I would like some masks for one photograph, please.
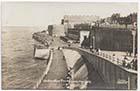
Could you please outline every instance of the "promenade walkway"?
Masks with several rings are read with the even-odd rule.
[[[66,83],[68,82],[61,82],[62,80],[66,80],[68,71],[68,67],[74,68],[73,67],[77,60],[80,56],[80,54],[76,54],[73,50],[62,49],[62,50],[58,49],[58,47],[65,47],[69,45],[60,39],[59,37],[54,37],[52,42],[50,46],[50,48],[53,48],[53,51],[52,62],[48,72],[43,78],[43,80],[39,86],[38,89],[52,89],[50,90],[59,89],[66,89]],[[103,59],[109,63],[113,63],[113,66],[115,63],[115,67],[116,66],[123,71],[136,74],[137,72],[137,71],[123,67],[122,64],[122,58],[123,58],[121,53],[120,53],[121,55],[117,55],[118,53],[104,51],[98,52],[100,53],[90,51],[89,49],[80,48],[75,44],[71,44],[71,46],[67,48],[83,51],[86,52]],[[87,63],[89,64],[86,64],[88,68],[88,80],[92,81],[91,82],[91,84],[88,84],[87,89],[103,89],[107,87],[109,85],[105,83],[97,70],[93,68],[92,67],[93,64]],[[80,74],[79,77],[83,76],[83,73],[84,75],[86,71],[82,71],[78,73]],[[112,55],[115,54],[115,57]],[[65,58],[64,60],[64,56],[65,54]],[[107,70],[106,73],[108,72]],[[63,50],[63,52],[61,51]],[[114,77],[116,77],[115,75]],[[108,88],[110,88],[109,86]]]
[[[40,84],[39,89],[65,89],[65,83],[63,82],[53,82],[56,80],[66,79],[68,69],[67,71],[66,61],[63,59],[63,54],[61,50],[54,50],[53,55],[54,55],[52,61],[52,63],[50,69],[48,73],[44,78],[42,83]],[[50,82],[47,81],[50,80]]]

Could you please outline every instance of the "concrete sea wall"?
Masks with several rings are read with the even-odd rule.
[[[104,57],[102,57],[99,55],[97,55],[88,51],[81,49],[77,49],[75,48],[73,49],[77,51],[86,58],[91,65],[92,63],[93,68],[98,71],[101,77],[102,77],[106,84],[107,82],[108,86],[106,89],[136,89],[137,87],[137,72],[129,69],[126,69],[120,66],[115,64],[109,60]]]
[[[82,89],[86,89],[87,87],[87,83],[86,85],[85,82],[84,83],[84,84],[83,84],[79,82],[78,81],[86,81],[88,76],[88,71],[87,66],[84,62],[82,56],[76,51],[68,49],[63,49],[63,53],[65,57],[68,69],[71,68],[72,69],[71,72],[71,76],[72,76],[71,80],[73,81],[77,81],[77,82],[78,83],[70,83],[70,88],[73,89],[78,88]]]

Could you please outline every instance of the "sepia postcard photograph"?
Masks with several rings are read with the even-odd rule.
[[[138,88],[138,21],[138,2],[44,2],[24,1],[20,2],[16,1],[11,2],[9,1],[2,1],[1,4],[1,58],[1,89],[4,90],[111,90],[120,90],[120,91],[124,90],[128,91],[132,90],[136,91]]]

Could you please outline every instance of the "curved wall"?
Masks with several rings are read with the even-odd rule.
[[[79,48],[69,48],[72,49],[79,52],[79,53],[85,57],[90,64],[92,64],[93,68],[99,73],[101,77],[107,85],[106,89],[125,89],[125,90],[129,89],[133,90],[137,89],[137,71],[136,71],[129,69],[124,68],[119,65],[114,64],[111,60],[106,59],[105,57],[101,57],[100,55],[95,55],[97,54],[92,53],[89,51]]]

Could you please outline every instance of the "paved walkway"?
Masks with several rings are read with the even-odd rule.
[[[54,55],[52,61],[52,63],[50,69],[48,73],[44,78],[43,82],[40,84],[39,89],[65,89],[65,83],[63,82],[46,82],[44,81],[53,80],[57,80],[66,79],[68,69],[67,71],[67,67],[66,62],[63,58],[63,54],[61,50],[54,50],[53,55]]]
[[[56,48],[64,46],[67,46],[67,43],[61,40],[60,37],[53,37],[53,40],[50,46],[50,48]]]

